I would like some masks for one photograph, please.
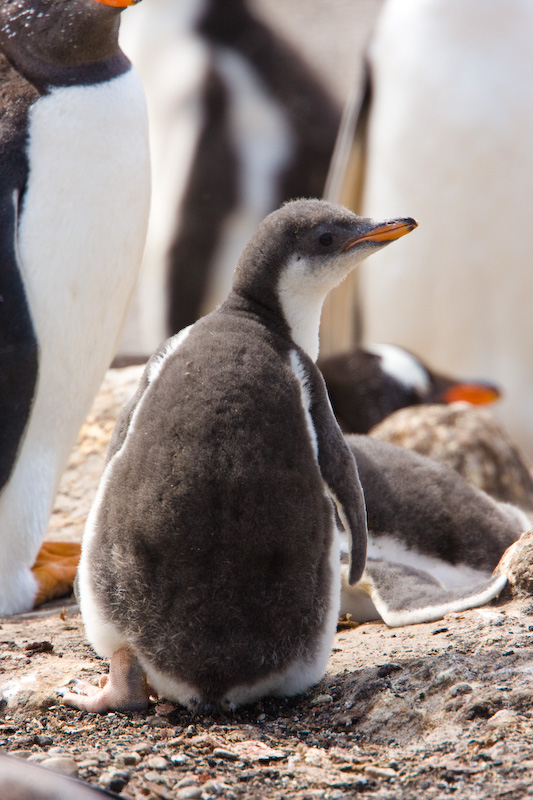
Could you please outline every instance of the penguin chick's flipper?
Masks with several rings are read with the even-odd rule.
[[[75,691],[69,691],[66,686],[57,690],[62,697],[64,703],[75,708],[93,713],[103,713],[109,711],[139,711],[148,707],[150,692],[144,671],[131,650],[127,648],[121,648],[111,655],[109,675],[102,678],[99,686],[80,681],[74,682]]]
[[[379,559],[368,559],[364,575],[364,582],[368,587],[368,592],[379,615],[390,628],[439,620],[447,613],[462,611],[484,605],[499,595],[507,581],[506,575],[496,575],[469,586],[447,588],[427,572],[402,564],[394,563]]]
[[[37,582],[37,592],[34,602],[34,607],[59,597],[69,594],[72,590],[81,553],[81,544],[73,542],[44,542],[39,552],[32,568],[32,572]]]
[[[365,565],[367,548],[367,526],[365,502],[355,460],[332,413],[324,381],[321,375],[307,355],[303,351],[299,351],[300,364],[305,372],[301,377],[302,385],[302,393],[309,392],[309,411],[317,439],[317,455],[320,471],[327,491],[335,504],[338,515],[350,540],[350,552],[349,583],[353,585],[360,579]]]

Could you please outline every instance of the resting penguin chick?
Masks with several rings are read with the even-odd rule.
[[[533,469],[531,464],[512,440],[505,429],[488,410],[472,407],[462,403],[454,403],[446,407],[435,405],[402,409],[392,414],[369,432],[371,437],[403,447],[429,457],[457,471],[464,480],[498,500],[516,505],[533,515]]]
[[[462,401],[478,405],[492,403],[500,397],[500,392],[493,384],[477,381],[461,381],[434,371],[408,350],[390,344],[375,344],[319,359],[317,364],[325,380],[332,407],[341,429],[346,433],[365,433],[399,408],[430,403],[447,403]]]
[[[321,375],[316,366],[320,312],[325,295],[365,256],[416,227],[412,219],[381,222],[360,218],[343,208],[317,200],[301,200],[287,204],[264,220],[240,257],[229,296],[221,307],[167,341],[149,361],[137,392],[117,423],[104,474],[87,522],[79,571],[79,595],[87,636],[99,654],[111,658],[110,680],[101,688],[81,686],[89,694],[63,693],[67,703],[91,711],[135,708],[147,703],[143,672],[155,691],[190,708],[234,707],[266,694],[289,695],[301,692],[323,676],[336,626],[340,593],[340,558],[334,504],[351,541],[350,583],[360,579],[367,551],[364,503],[354,461],[332,414]]]
[[[430,459],[397,446],[362,436],[348,436],[346,440],[356,460],[366,504],[368,524],[368,559],[363,577],[357,585],[350,586],[343,566],[341,612],[359,621],[382,618],[391,627],[435,620],[452,611],[458,611],[484,604],[499,594],[506,581],[505,575],[491,576],[505,550],[530,528],[529,518],[517,507],[496,501],[483,492],[469,485],[454,471]]]
[[[42,551],[35,573],[31,571],[45,532],[57,484],[78,431],[112,357],[141,259],[149,204],[149,164],[146,115],[141,84],[118,47],[119,9],[111,6],[132,4],[133,0],[4,0],[0,6],[0,413],[0,615],[24,611],[60,590],[66,579],[56,561],[66,554],[59,543]],[[74,578],[75,566],[71,563],[66,580]]]

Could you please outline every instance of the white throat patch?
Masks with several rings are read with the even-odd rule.
[[[313,361],[317,360],[319,349],[319,330],[322,307],[328,292],[341,282],[347,274],[346,262],[342,259],[342,270],[336,270],[333,262],[328,270],[316,269],[314,274],[308,259],[302,256],[293,256],[282,271],[278,284],[278,296],[284,317],[290,328],[293,341],[305,351]]]

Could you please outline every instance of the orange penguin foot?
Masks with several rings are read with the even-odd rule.
[[[34,607],[56,598],[66,595],[72,590],[81,551],[81,544],[72,542],[44,542],[33,566],[32,571],[37,581],[38,587],[37,593],[34,603]]]

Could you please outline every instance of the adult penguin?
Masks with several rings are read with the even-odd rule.
[[[58,480],[78,430],[113,355],[142,254],[149,203],[149,166],[144,98],[140,82],[117,44],[120,8],[134,0],[5,0],[0,7],[0,572],[0,615],[24,611],[62,591],[74,577],[76,557],[73,546],[50,545],[41,553],[34,573],[31,569],[43,539]],[[65,570],[57,559],[72,557]]]
[[[346,176],[345,192],[356,189],[355,175],[362,179],[361,203],[353,205],[342,192],[327,195],[370,217],[408,207],[421,223],[420,236],[408,238],[390,253],[380,253],[374,263],[360,272],[360,300],[363,317],[363,342],[386,341],[406,348],[451,374],[484,374],[501,386],[506,394],[495,413],[529,457],[533,454],[533,417],[530,399],[533,386],[533,362],[530,355],[533,326],[529,300],[533,292],[529,235],[531,186],[533,179],[533,85],[530,80],[533,6],[526,0],[386,0],[369,47],[366,91],[359,112],[354,102],[355,147],[352,177]],[[454,226],[442,225],[442,219],[455,219]]]
[[[152,0],[135,9],[125,21],[120,36],[122,46],[138,70],[147,93],[153,172],[153,199],[148,236],[139,287],[120,349],[122,355],[152,352],[162,340],[190,324],[222,302],[229,291],[236,260],[260,221],[286,199],[321,196],[340,121],[340,108],[315,71],[286,40],[259,18],[250,0]]]

